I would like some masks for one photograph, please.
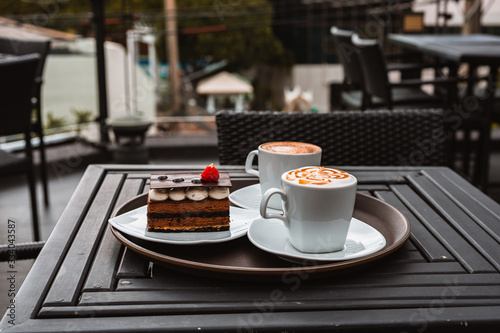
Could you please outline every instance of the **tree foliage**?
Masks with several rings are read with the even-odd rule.
[[[271,27],[273,14],[272,7],[266,0],[176,0],[180,57],[181,62],[196,66],[202,60],[219,61],[227,58],[234,69],[248,68],[253,65],[262,64],[289,68],[293,62],[293,56],[273,34]],[[90,19],[92,8],[90,0],[34,0],[30,1],[0,1],[0,12],[5,16],[12,16],[26,23],[85,34],[91,34],[91,30],[88,26],[84,29],[81,25],[82,19]],[[106,17],[120,17],[127,13],[131,13],[141,21],[154,27],[159,32],[158,45],[160,60],[166,61],[163,0],[104,0]],[[124,40],[126,24],[115,26],[106,26],[108,37]]]
[[[237,64],[241,68],[246,68],[258,64],[266,64],[275,66],[288,67],[294,62],[291,53],[285,50],[281,42],[273,36],[271,27],[272,19],[272,6],[265,0],[242,1],[238,0],[227,1],[215,0],[188,0],[178,2],[179,14],[179,22],[181,53],[181,58],[191,62],[198,58],[209,55],[215,60],[227,59],[231,64]],[[219,28],[223,31],[200,33],[193,35],[182,34],[183,28],[206,27],[209,32],[211,28]],[[183,19],[181,15],[191,13],[196,10],[198,14],[196,18],[189,14],[190,18]]]

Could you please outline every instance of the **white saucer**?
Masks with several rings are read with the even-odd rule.
[[[372,254],[382,249],[386,244],[385,238],[379,231],[367,224],[355,218],[352,219],[347,237],[346,244],[344,250],[326,253],[307,253],[301,252],[293,247],[288,240],[286,227],[284,226],[283,222],[277,219],[268,219],[258,218],[251,223],[248,232],[248,237],[254,245],[263,250],[274,254],[286,260],[296,263],[305,264],[313,264],[313,262],[303,262],[306,261],[323,261],[327,262],[348,260]]]
[[[235,205],[246,209],[259,210],[260,208],[260,204],[262,195],[261,193],[260,184],[255,184],[240,189],[230,193],[229,198],[231,203]]]
[[[229,198],[231,203],[242,208],[258,211],[260,211],[260,205],[262,196],[260,186],[260,184],[255,184],[240,189],[235,191],[230,194]],[[267,207],[268,210],[273,211],[273,213],[282,213],[282,211],[278,209],[270,208],[272,207]]]
[[[160,243],[184,245],[189,245],[224,242],[244,236],[247,232],[249,224],[261,215],[257,212],[252,210],[243,209],[235,207],[230,207],[230,230],[218,232],[195,232],[173,233],[147,232],[147,206],[145,205],[121,215],[109,219],[109,223],[118,230],[128,235],[141,239]]]

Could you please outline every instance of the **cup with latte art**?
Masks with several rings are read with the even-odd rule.
[[[354,208],[357,185],[357,181],[355,177],[341,170],[331,168],[311,166],[296,169],[283,173],[281,177],[281,187],[268,189],[262,199],[260,209],[261,216],[266,219],[277,218],[284,222],[287,229],[290,243],[299,251],[311,253],[322,253],[343,250]],[[267,209],[270,198],[276,195],[282,200],[283,215],[267,213]]]

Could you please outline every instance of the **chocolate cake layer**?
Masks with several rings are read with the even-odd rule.
[[[189,214],[197,212],[228,212],[230,203],[228,198],[219,200],[207,198],[201,201],[192,201],[187,199],[180,201],[175,201],[169,200],[158,202],[152,202],[148,201],[148,213],[155,213],[182,214]]]
[[[148,231],[154,231],[175,232],[188,231],[199,232],[204,231],[225,230],[229,230],[229,216],[211,217],[195,217],[176,216],[172,217],[152,218],[148,217]]]
[[[220,211],[222,212],[195,212],[187,214],[171,213],[149,213],[148,212],[147,217],[151,219],[180,218],[185,218],[189,217],[194,218],[208,218],[223,217],[227,217],[229,216],[229,212],[225,211]]]
[[[224,231],[228,231],[229,229],[229,225],[219,225],[221,226],[201,227],[195,227],[189,228],[185,227],[179,228],[172,228],[158,227],[148,228],[148,231],[159,232],[170,233],[191,232],[207,232]]]
[[[152,202],[148,200],[148,212],[147,216],[148,226],[148,231],[163,232],[197,232],[220,231],[229,230],[229,209],[230,203],[228,198],[219,200],[207,198],[201,201],[193,201],[189,200],[175,201],[169,200],[158,202]]]

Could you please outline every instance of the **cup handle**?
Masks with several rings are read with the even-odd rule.
[[[282,220],[288,228],[288,220],[284,213],[283,215],[277,214],[269,214],[267,213],[267,209],[268,203],[272,195],[276,194],[280,195],[282,200],[286,203],[287,199],[286,192],[280,189],[276,188],[271,188],[267,190],[262,198],[260,206],[260,213],[263,218],[266,219],[276,218]]]
[[[257,176],[259,176],[259,172],[256,170],[252,168],[254,157],[258,155],[258,150],[252,150],[248,155],[245,164],[245,171],[250,174]]]

